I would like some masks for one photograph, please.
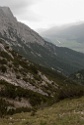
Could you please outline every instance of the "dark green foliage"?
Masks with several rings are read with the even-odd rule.
[[[46,102],[47,102],[47,97],[37,93],[30,90],[24,89],[18,86],[17,87],[6,82],[1,80],[0,83],[2,85],[4,85],[4,89],[1,89],[0,93],[1,97],[5,97],[14,99],[18,97],[20,98],[24,97],[23,98],[29,99],[31,105],[33,106],[37,106],[40,105],[43,101],[43,103]]]
[[[12,115],[16,113],[26,112],[30,112],[32,109],[27,107],[15,108],[14,108],[12,104],[11,104],[7,101],[1,98],[0,99],[0,117],[4,117],[6,115]]]
[[[33,74],[37,74],[38,72],[36,67],[34,66],[36,65],[31,65],[30,64],[29,69]]]
[[[8,104],[5,100],[1,99],[0,100],[0,117],[4,117],[2,116],[7,114],[7,106]]]
[[[67,98],[72,98],[75,97],[73,98],[78,97],[84,96],[84,87],[80,86],[76,85],[78,86],[72,85],[71,86],[65,87],[61,89],[58,93],[58,100],[61,100]]]
[[[69,78],[74,81],[80,84],[83,84],[84,86],[84,70],[79,70],[81,71],[78,71],[73,74],[71,74]]]
[[[0,59],[0,64],[7,64],[7,60],[4,58],[5,59]]]
[[[35,108],[33,108],[31,114],[31,116],[35,116],[37,109]]]
[[[7,55],[9,54],[3,51],[0,51],[0,56],[1,56],[9,61],[12,60],[11,56],[9,55]]]
[[[13,100],[17,98],[18,96],[18,101],[20,101],[22,97],[23,98],[24,98],[28,100],[33,107],[38,107],[40,105],[48,102],[49,98],[40,94],[37,93],[30,90],[24,89],[18,86],[15,86],[10,84],[3,80],[0,80],[0,86],[2,86],[4,87],[1,87],[0,92],[0,97],[2,98],[0,101],[0,117],[2,117],[9,114],[10,115],[15,114],[13,113],[28,112],[32,110],[33,109],[26,107],[16,108],[15,109],[13,105],[8,102],[2,99],[5,98],[12,99],[13,99]],[[9,109],[8,111],[8,106],[9,107],[12,107],[10,108]]]
[[[35,80],[33,79],[29,79],[29,83],[34,86],[35,86]]]
[[[23,80],[26,82],[30,81],[27,79],[29,78],[24,77]]]
[[[6,66],[2,65],[1,67],[0,65],[0,71],[4,73],[8,71],[7,70]]]
[[[26,107],[23,107],[15,109],[14,113],[18,113],[25,112],[31,112],[33,110],[30,108]]]
[[[84,94],[84,87],[76,84],[72,84],[68,83],[69,84],[63,84],[65,85],[61,86],[61,89],[57,90],[55,95],[56,96],[51,99],[50,98],[50,102],[49,101],[49,99],[50,97],[43,96],[40,94],[34,92],[30,90],[27,90],[17,86],[17,87],[7,83],[8,82],[2,81],[0,81],[0,84],[3,85],[4,85],[4,89],[1,89],[0,93],[1,97],[11,98],[14,99],[18,97],[19,97],[19,99],[23,97],[24,98],[29,99],[31,105],[33,106],[37,106],[42,104],[43,103],[51,102],[55,101],[53,102],[67,98],[78,97],[83,96]],[[50,89],[53,90],[53,88]]]
[[[19,79],[20,79],[20,75],[16,75],[16,78]]]
[[[40,81],[41,81],[41,77],[37,74],[35,74],[34,77],[35,80]]]
[[[37,74],[38,72],[36,66],[29,62],[29,66],[28,63],[26,59],[22,59],[22,57],[18,54],[16,52],[12,51],[12,53],[14,57],[13,63],[15,71],[17,70],[18,67],[19,68],[20,65],[22,68],[23,69],[18,69],[19,70],[22,74],[27,73],[29,72],[33,74]]]
[[[0,117],[4,117],[6,115],[15,113],[14,112],[13,105],[11,104],[7,101],[2,98],[0,98]],[[9,108],[11,109],[8,109]]]

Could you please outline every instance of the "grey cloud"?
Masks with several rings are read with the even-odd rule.
[[[0,0],[0,5],[5,6],[13,6],[11,7],[15,6],[20,7],[20,5],[24,5],[22,6],[26,5],[29,6],[33,4],[37,2],[38,0],[6,0],[4,1]],[[35,1],[36,1],[36,2],[35,2]]]
[[[30,12],[30,8],[33,4],[37,4],[36,3],[40,1],[38,0],[2,0],[4,1],[0,0],[0,6],[6,6],[10,7],[10,8],[15,16],[23,20],[26,19],[27,20],[28,19],[30,21],[34,21],[32,20],[37,21],[38,19],[37,15],[35,15],[35,13],[31,11]]]
[[[13,11],[13,12],[17,13],[16,14],[20,12],[21,14],[21,10],[25,10],[25,9],[30,7],[30,6],[34,4],[39,0],[6,0],[4,1],[0,0],[0,5],[2,6],[6,6],[10,7]],[[36,2],[35,3],[35,1],[36,1]]]

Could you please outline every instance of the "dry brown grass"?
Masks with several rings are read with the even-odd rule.
[[[71,99],[73,100],[68,99],[61,101],[60,102],[53,105],[53,106],[38,110],[34,116],[31,116],[31,113],[24,113],[16,114],[12,116],[9,116],[3,119],[0,119],[0,125],[84,125],[84,97],[83,97],[76,99]]]

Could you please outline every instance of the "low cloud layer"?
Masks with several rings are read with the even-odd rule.
[[[18,11],[29,7],[34,4],[36,3],[34,2],[39,0],[6,0],[4,1],[0,0],[0,5],[3,6],[7,6],[11,8],[12,10],[17,12]]]
[[[22,19],[26,21],[27,20],[28,20],[31,21],[29,20],[33,21],[38,20],[35,15],[33,11],[29,9],[31,8],[30,7],[38,2],[38,0],[2,0],[4,1],[0,0],[0,6],[6,6],[10,7],[10,8],[15,16],[20,20]]]
[[[18,20],[24,23],[25,23],[32,28],[36,30],[41,29],[49,29],[51,27],[57,26],[69,23],[71,23],[79,21],[84,21],[84,0],[0,0],[0,6],[6,6],[10,7],[10,8],[14,15],[17,19]]]

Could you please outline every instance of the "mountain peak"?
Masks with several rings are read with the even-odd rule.
[[[40,37],[39,34],[38,34],[32,30],[32,29],[25,25],[17,21],[17,20],[13,15],[9,7],[0,7],[0,29],[1,35],[5,35],[3,36],[12,41],[18,41],[17,38],[21,40],[19,41],[23,41],[21,42],[25,41],[25,43],[38,43],[42,45],[45,43],[43,39],[43,38]]]
[[[6,19],[14,21],[15,20],[16,22],[16,18],[14,17],[12,12],[9,7],[7,7],[3,6],[5,7],[0,7],[0,16],[4,18],[8,18]]]
[[[14,16],[13,15],[9,7],[0,7],[6,16],[12,16],[10,15]]]

